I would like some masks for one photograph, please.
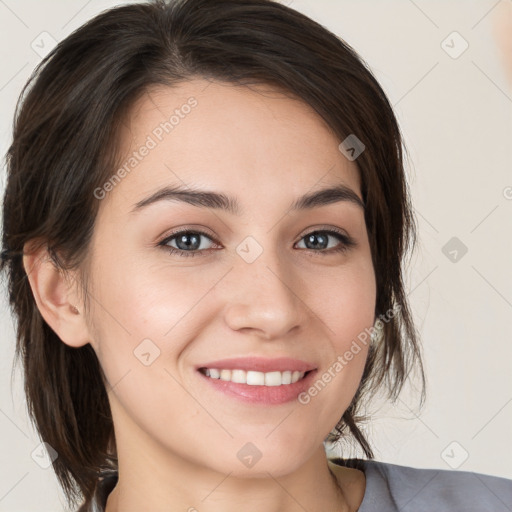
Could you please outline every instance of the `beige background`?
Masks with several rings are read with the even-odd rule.
[[[512,378],[512,340],[510,322],[512,315],[512,143],[512,87],[506,80],[512,73],[503,66],[502,55],[512,55],[512,46],[500,53],[493,37],[493,24],[512,28],[510,0],[438,1],[282,0],[320,22],[347,41],[367,61],[394,104],[410,153],[408,168],[418,222],[420,243],[407,274],[407,284],[415,318],[423,339],[428,385],[427,405],[419,412],[414,393],[406,393],[396,405],[374,405],[375,418],[368,430],[378,460],[417,467],[467,470],[512,478]],[[40,441],[26,417],[19,371],[12,386],[10,381],[14,344],[13,325],[2,286],[0,309],[0,337],[3,355],[0,361],[0,440],[2,459],[0,474],[0,512],[64,510],[62,495],[51,469],[43,469],[30,458]],[[34,0],[0,0],[0,151],[3,156],[8,147],[15,103],[22,86],[41,57],[33,48],[51,45],[51,37],[58,41],[98,12],[117,3],[105,0],[38,1]],[[0,190],[5,186],[5,172],[3,165],[0,174]],[[503,44],[510,44],[510,38],[502,37]],[[462,256],[462,243],[468,251]]]

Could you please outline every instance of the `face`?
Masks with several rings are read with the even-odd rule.
[[[376,294],[374,273],[364,217],[357,166],[338,150],[340,142],[308,105],[262,86],[250,88],[199,80],[171,88],[159,88],[144,95],[133,107],[121,134],[124,172],[96,193],[101,200],[89,257],[90,340],[106,376],[118,446],[127,445],[141,457],[181,460],[226,473],[252,476],[270,471],[275,475],[287,473],[311,457],[348,407],[359,385],[367,354],[365,346],[337,371],[332,368],[361,332],[373,325]],[[206,204],[190,195],[170,196],[141,204],[164,187],[179,187],[186,192],[208,191],[231,199],[229,210],[220,199]],[[223,371],[221,380],[206,376],[199,369],[214,366],[216,370],[246,369],[256,383],[263,373],[269,386],[243,384],[248,373]],[[338,186],[344,193],[326,195],[293,208],[300,197]],[[295,384],[276,381],[288,367],[290,371],[313,370]],[[297,401],[298,392],[306,392],[331,369],[330,377],[310,400]],[[244,462],[248,456],[262,457],[253,468]],[[222,366],[217,360],[251,358]]]

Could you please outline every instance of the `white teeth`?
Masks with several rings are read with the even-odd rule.
[[[207,375],[213,378],[219,379],[220,378],[220,374],[219,370],[215,369],[207,369]]]
[[[293,372],[291,371],[284,371],[286,372],[282,372],[282,384],[289,384],[292,382]]]
[[[220,371],[220,379],[224,381],[230,381],[231,379],[231,370],[225,370],[225,369]]]
[[[249,385],[265,385],[265,374],[261,372],[253,371],[242,372],[246,374],[246,379],[245,383]]]
[[[246,383],[246,379],[245,372],[242,370],[236,370],[236,369],[231,371],[231,381],[237,383]]]
[[[269,372],[247,371],[236,369],[232,370],[226,369],[205,369],[204,374],[211,378],[238,383],[253,385],[276,386],[291,384],[296,382],[304,377],[305,372],[293,371],[286,371],[282,372],[278,371]]]

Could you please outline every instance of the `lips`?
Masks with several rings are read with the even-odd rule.
[[[248,404],[265,406],[285,404],[294,401],[300,393],[309,387],[312,380],[317,372],[317,365],[303,360],[287,357],[267,358],[251,356],[249,357],[231,358],[206,362],[195,367],[201,382],[203,382],[211,389],[221,393],[226,396]],[[255,382],[251,384],[240,382],[235,382],[212,377],[210,370],[218,370],[213,374],[244,374],[245,372],[253,378],[260,372],[265,375],[265,383]],[[278,384],[271,372],[281,372],[286,376]],[[288,374],[301,376],[300,380],[290,379]],[[269,373],[271,378],[267,384],[267,377]]]
[[[201,371],[197,371],[198,378],[208,387],[204,390],[212,390],[216,393],[221,393],[229,399],[235,399],[240,403],[244,403],[248,405],[257,406],[281,405],[295,401],[299,395],[309,388],[319,370],[310,370],[299,380],[293,383],[278,385],[250,385],[246,383],[238,383],[214,378],[204,375]]]
[[[251,357],[231,358],[219,360],[211,361],[196,366],[196,370],[205,369],[226,369],[233,370],[256,371],[266,373],[276,371],[284,372],[289,371],[307,372],[316,369],[316,365],[303,360],[287,357],[271,358],[264,358],[252,356]]]

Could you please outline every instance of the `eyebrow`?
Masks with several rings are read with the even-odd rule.
[[[186,188],[178,186],[167,186],[158,190],[149,196],[136,203],[132,208],[131,213],[139,211],[147,206],[163,200],[184,202],[195,206],[223,210],[234,215],[240,216],[242,211],[237,199],[222,193],[195,189]],[[350,188],[342,184],[333,186],[309,193],[302,196],[295,200],[290,207],[290,211],[305,210],[344,201],[357,205],[364,210],[365,206],[360,197]]]

